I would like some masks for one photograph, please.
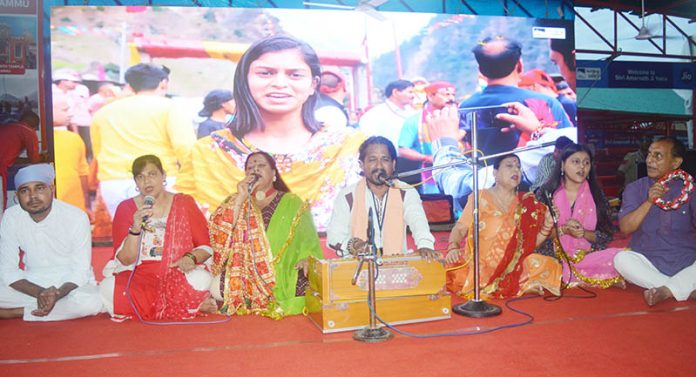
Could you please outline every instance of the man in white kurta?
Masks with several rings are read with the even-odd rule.
[[[373,216],[372,227],[374,234],[374,242],[376,247],[383,250],[384,255],[409,254],[414,251],[407,249],[406,236],[406,227],[410,228],[417,250],[423,257],[437,259],[437,255],[434,251],[434,238],[430,232],[429,227],[419,194],[415,189],[409,187],[399,188],[389,188],[387,184],[394,170],[396,154],[396,150],[389,140],[383,137],[374,136],[367,139],[360,148],[360,162],[363,172],[363,180],[342,190],[337,196],[327,232],[327,243],[340,256],[348,256],[364,248],[367,233],[368,215],[371,209]]]
[[[91,264],[91,242],[90,225],[86,213],[78,208],[53,198],[54,193],[53,182],[55,174],[52,166],[44,163],[22,168],[15,177],[19,204],[6,210],[0,226],[0,318],[22,317],[25,321],[47,321],[64,320],[93,315],[102,312],[102,305],[95,282]],[[20,254],[22,265],[20,269]]]
[[[415,112],[411,105],[414,98],[413,90],[414,86],[411,82],[404,80],[398,80],[388,84],[385,90],[385,100],[383,103],[376,105],[364,113],[359,120],[359,129],[368,136],[383,136],[390,140],[394,146],[398,146],[401,131],[405,120],[414,114]]]

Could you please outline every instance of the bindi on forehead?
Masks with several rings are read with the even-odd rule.
[[[257,166],[268,165],[268,164],[267,160],[263,157],[259,156],[252,156],[247,162],[247,169],[253,167]]]

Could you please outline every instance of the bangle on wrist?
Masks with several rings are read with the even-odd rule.
[[[194,264],[198,264],[196,256],[191,252],[188,252],[184,254],[185,257],[189,257],[193,262]]]
[[[137,236],[141,235],[142,231],[142,229],[137,232],[133,231],[132,228],[129,228],[128,233],[131,235]]]
[[[346,251],[348,254],[352,254],[353,250],[354,238],[350,238],[346,244],[345,253],[342,249],[341,251],[341,255],[340,256],[342,257],[346,255]]]

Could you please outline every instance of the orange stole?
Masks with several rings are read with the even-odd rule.
[[[385,217],[382,230],[383,240],[383,255],[392,255],[403,254],[403,243],[405,238],[403,216],[403,200],[401,195],[401,191],[397,188],[389,188],[388,195],[384,215]],[[352,236],[365,240],[367,239],[367,228],[368,218],[364,200],[367,187],[365,177],[358,182],[355,189],[354,204],[351,213],[351,222]],[[373,218],[377,221],[377,215]],[[388,234],[388,238],[383,236]]]

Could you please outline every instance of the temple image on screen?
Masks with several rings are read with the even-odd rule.
[[[551,141],[562,135],[577,140],[574,94],[574,38],[572,21],[553,21],[525,18],[442,14],[381,12],[387,20],[378,20],[357,11],[175,7],[65,7],[51,7],[50,71],[53,83],[52,98],[68,101],[72,115],[68,128],[78,133],[84,141],[98,200],[87,205],[94,210],[99,206],[112,218],[118,202],[136,194],[130,163],[143,154],[158,154],[166,172],[168,189],[191,194],[201,207],[213,212],[246,177],[245,162],[249,153],[259,149],[270,153],[290,190],[309,202],[318,231],[325,230],[337,192],[359,179],[358,147],[367,136],[378,135],[388,138],[398,150],[397,172],[432,166],[437,150],[427,124],[435,112],[445,107],[458,107],[461,115],[457,147],[461,153],[471,148],[469,114],[477,115],[482,154],[491,154],[522,146]],[[404,177],[404,184],[414,184],[422,194],[440,194],[445,189],[437,177],[447,170]],[[521,154],[526,183],[533,184],[539,158],[554,149],[550,146]],[[532,118],[518,125],[497,121],[499,112]]]

